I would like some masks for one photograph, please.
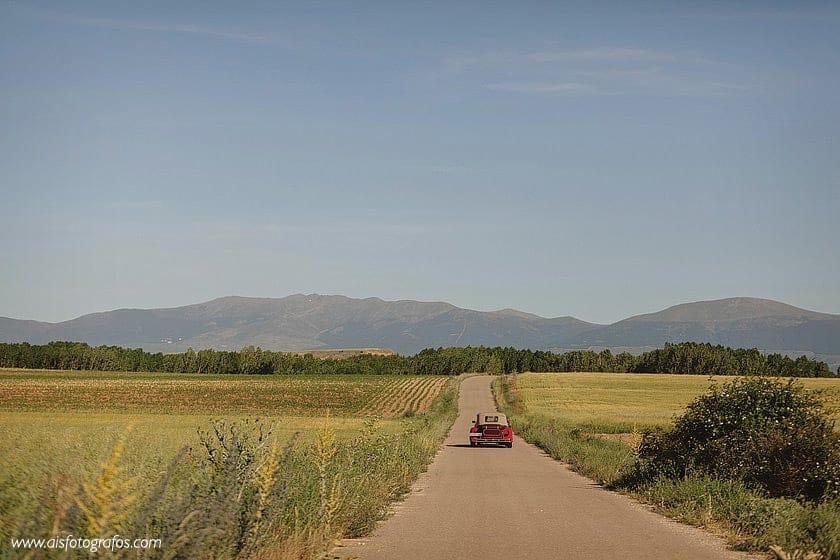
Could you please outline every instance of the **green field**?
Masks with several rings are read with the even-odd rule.
[[[119,453],[120,476],[130,483],[133,495],[141,501],[154,493],[155,485],[182,448],[188,449],[184,465],[177,468],[178,482],[164,502],[175,503],[190,479],[200,475],[207,462],[198,431],[212,433],[214,420],[224,420],[257,437],[261,430],[269,434],[265,443],[254,446],[260,456],[273,445],[281,447],[295,435],[296,440],[285,477],[303,477],[295,491],[312,493],[319,476],[315,448],[322,437],[333,442],[332,469],[363,481],[353,484],[354,502],[370,501],[364,518],[358,518],[348,503],[340,531],[357,532],[374,522],[387,501],[407,485],[433,454],[435,441],[447,419],[436,423],[430,434],[421,433],[431,420],[426,413],[448,381],[442,376],[263,376],[0,370],[0,519],[0,554],[11,536],[31,536],[33,516],[40,517],[40,527],[52,524],[50,511],[38,513],[46,503],[52,504],[56,493],[65,495],[69,512],[82,494],[81,485],[96,480],[121,436],[125,436],[125,447]],[[295,498],[303,502],[296,515],[311,515],[293,549],[306,558],[306,546],[298,542],[301,534],[315,535],[313,527],[323,527],[316,514],[319,506],[312,496]],[[369,466],[355,458],[355,448],[367,449]],[[406,453],[406,447],[414,451],[403,463],[388,456],[393,453]],[[374,483],[366,468],[379,468],[383,480]],[[291,525],[293,534],[300,519],[277,521]],[[433,418],[444,418],[439,411]]]
[[[521,403],[526,413],[545,416],[595,432],[618,433],[669,425],[675,416],[680,414],[691,401],[705,392],[713,382],[723,383],[730,378],[686,375],[651,374],[565,373],[529,373],[516,375],[516,385]],[[828,409],[837,420],[840,429],[840,379],[818,379],[802,378],[796,380],[809,389],[822,391]]]

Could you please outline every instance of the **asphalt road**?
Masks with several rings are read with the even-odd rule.
[[[651,512],[641,505],[621,495],[604,490],[546,455],[537,448],[517,439],[512,449],[491,447],[470,448],[466,435],[476,412],[495,409],[490,389],[491,377],[468,378],[462,382],[458,417],[442,449],[427,473],[422,476],[407,499],[396,507],[393,515],[380,525],[371,537],[343,541],[332,553],[340,559],[386,560],[474,559],[489,560],[535,559],[600,559],[635,558],[647,560],[703,559],[711,560],[752,558],[747,554],[727,551],[722,540],[698,529],[678,524]]]

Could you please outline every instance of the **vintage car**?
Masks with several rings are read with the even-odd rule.
[[[497,412],[480,412],[476,415],[476,419],[472,421],[474,425],[470,429],[469,437],[470,445],[474,447],[480,444],[499,444],[511,448],[513,443],[513,431],[509,424],[505,415]]]

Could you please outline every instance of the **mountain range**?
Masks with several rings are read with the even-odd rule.
[[[510,309],[488,312],[463,309],[444,302],[385,301],[378,298],[356,299],[340,296],[299,294],[283,298],[224,297],[203,303],[168,309],[125,309],[91,314],[57,324],[0,317],[0,341],[40,344],[55,340],[80,341],[95,345],[114,345],[169,352],[207,348],[235,351],[249,344],[275,350],[372,347],[389,348],[403,354],[413,354],[426,347],[479,345],[554,350],[609,348],[634,352],[662,346],[666,342],[694,341],[716,343],[734,347],[756,347],[763,350],[813,356],[833,364],[840,364],[840,316],[805,310],[771,300],[742,297],[677,305],[659,312],[635,316],[609,325],[592,324],[572,317],[546,318]]]

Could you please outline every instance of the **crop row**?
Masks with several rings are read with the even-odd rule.
[[[360,410],[362,415],[376,415],[386,417],[398,416],[407,412],[416,413],[425,412],[431,405],[434,399],[440,392],[446,381],[444,377],[413,377],[405,379],[392,381],[381,393],[378,397],[372,400],[369,405]]]
[[[116,373],[80,378],[73,372],[61,373],[30,372],[26,376],[17,371],[13,374],[0,372],[0,411],[87,411],[131,413],[193,414],[206,413],[212,414],[293,415],[297,416],[356,415],[360,410],[383,416],[397,415],[410,405],[417,411],[426,409],[446,379],[440,378],[405,376],[194,376],[188,375],[170,376]],[[415,400],[421,393],[425,399]]]

